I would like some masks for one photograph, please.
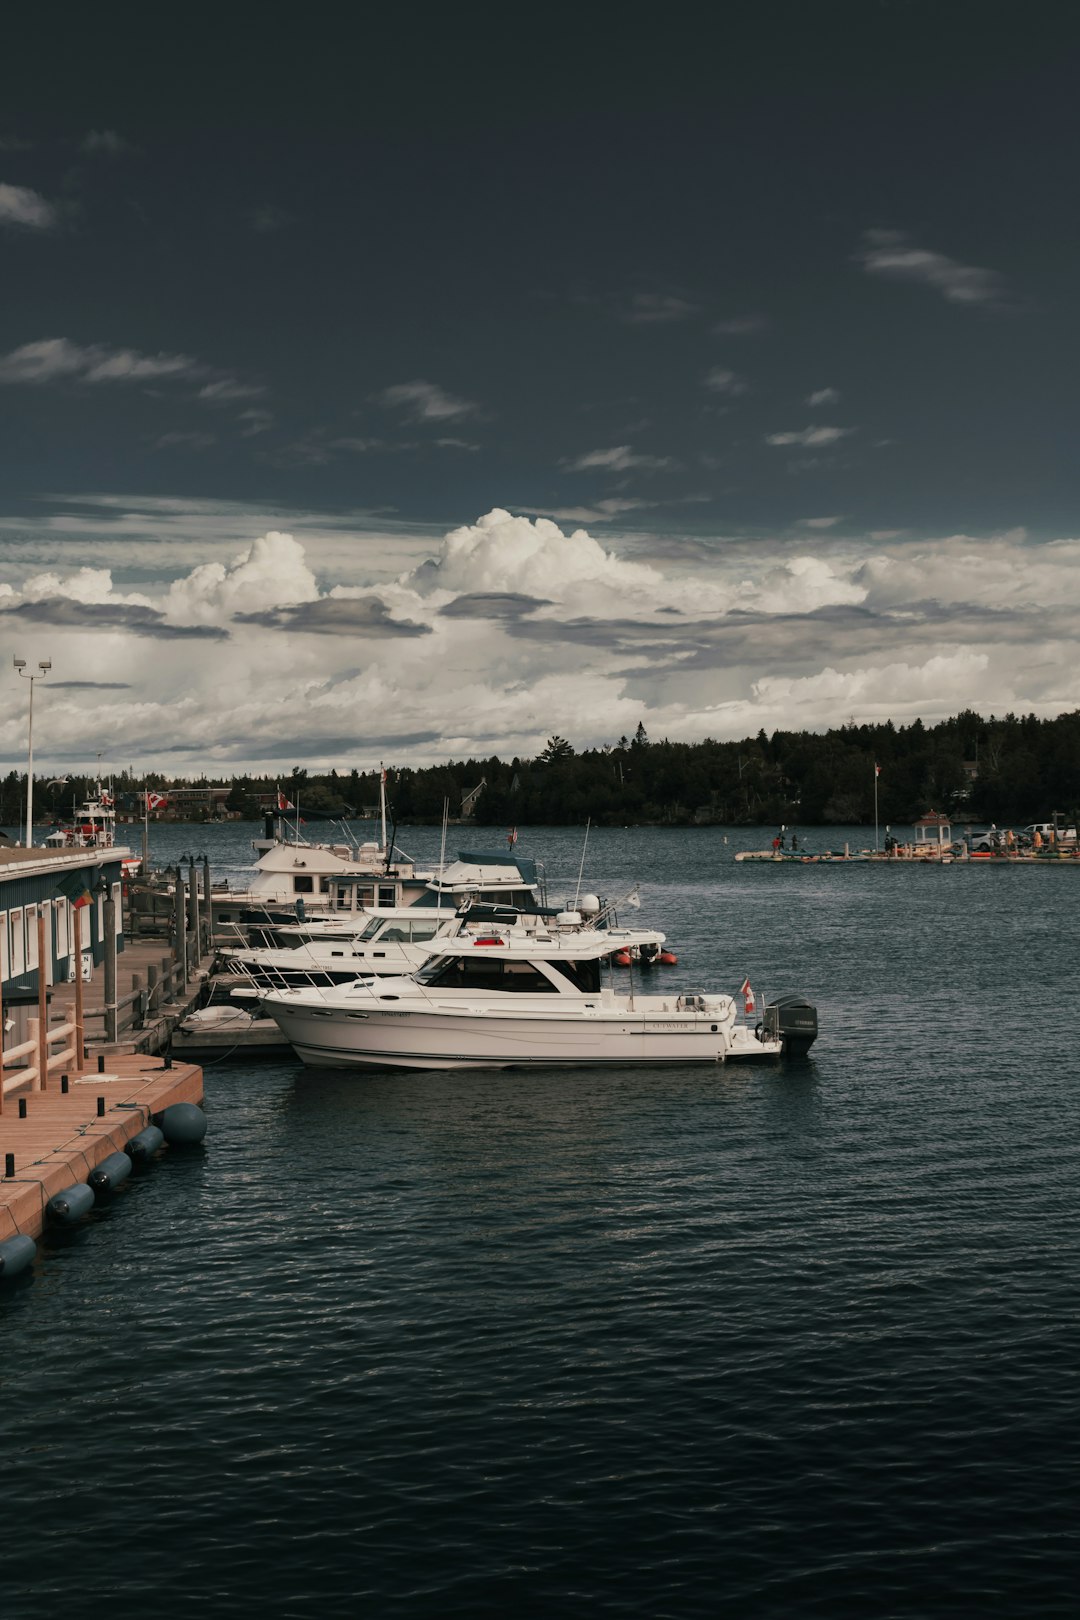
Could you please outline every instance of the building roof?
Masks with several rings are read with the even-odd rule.
[[[0,846],[0,881],[56,870],[76,870],[90,866],[97,866],[120,861],[125,852],[118,848],[51,850],[39,847],[16,847]]]

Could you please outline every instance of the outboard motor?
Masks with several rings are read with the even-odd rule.
[[[817,1009],[801,995],[790,994],[781,997],[765,1006],[762,1022],[763,1038],[782,1041],[782,1055],[786,1058],[804,1058],[818,1035]]]

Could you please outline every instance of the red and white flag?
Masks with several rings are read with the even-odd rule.
[[[745,978],[740,987],[739,994],[744,998],[744,1009],[745,1013],[752,1013],[755,1008],[754,994],[748,977]]]
[[[295,807],[292,801],[287,798],[278,786],[277,793],[277,810],[280,812],[293,810]]]
[[[512,850],[518,840],[518,835],[516,826],[508,830],[507,839],[508,847]]]
[[[148,810],[156,810],[167,805],[168,799],[166,794],[151,790],[146,791],[146,802]]]
[[[881,773],[881,768],[879,764],[875,763],[874,769],[875,777],[879,777]]]

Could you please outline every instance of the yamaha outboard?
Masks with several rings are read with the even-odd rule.
[[[765,1006],[762,1022],[763,1038],[782,1041],[782,1055],[786,1058],[805,1058],[818,1034],[817,1009],[801,995],[790,994],[781,997]]]

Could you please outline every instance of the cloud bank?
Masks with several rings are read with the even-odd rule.
[[[731,737],[780,728],[823,728],[850,719],[937,719],[965,707],[1050,714],[1073,706],[1080,619],[1080,539],[1033,545],[1021,530],[982,540],[955,534],[917,543],[837,536],[830,518],[805,519],[798,540],[730,541],[683,555],[639,532],[633,557],[582,528],[496,509],[435,539],[409,537],[403,552],[414,559],[395,573],[373,567],[374,552],[315,523],[297,534],[270,527],[240,544],[228,538],[223,558],[183,565],[187,539],[152,573],[98,566],[99,532],[64,539],[65,565],[25,572],[0,570],[0,624],[20,655],[52,658],[55,679],[42,685],[41,732],[35,708],[35,742],[58,768],[91,762],[103,742],[126,759],[179,771],[268,767],[307,756],[366,765],[382,755],[417,764],[465,754],[533,755],[556,730],[581,747],[614,740],[642,720],[654,738]],[[24,714],[0,712],[0,758],[16,765],[25,752]]]

